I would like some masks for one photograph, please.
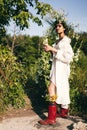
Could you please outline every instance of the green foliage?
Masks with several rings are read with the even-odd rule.
[[[47,13],[48,15],[48,11],[50,13],[52,9],[50,5],[48,4],[46,4],[42,2],[37,2],[35,9],[37,9],[37,14],[40,14],[42,17],[43,19],[43,15],[44,17]]]
[[[36,62],[36,63],[33,69],[34,70],[35,70],[36,67],[36,71],[37,72],[33,71],[35,72],[34,76],[32,77],[34,85],[32,85],[33,91],[32,89],[29,93],[30,96],[28,97],[31,97],[31,92],[33,96],[34,94],[35,99],[34,97],[34,101],[31,102],[34,102],[34,105],[36,101],[37,102],[36,105],[38,105],[39,104],[38,108],[39,107],[43,107],[41,106],[45,107],[44,106],[46,107],[46,103],[45,99],[46,101],[45,97],[46,98],[48,83],[49,85],[49,77],[50,67],[51,63],[50,65],[49,60],[50,54],[47,53],[43,51],[42,50],[41,55]],[[31,101],[33,99],[32,97]],[[30,86],[30,81],[29,84]],[[35,93],[32,93],[33,92]],[[39,103],[40,101],[40,104]],[[41,103],[42,102],[44,103]]]
[[[84,54],[84,53],[80,51],[79,55],[78,56],[78,61],[76,56],[74,60],[74,61],[71,65],[71,70],[70,83],[71,89],[70,93],[71,97],[71,102],[70,106],[71,110],[70,108],[71,113],[76,115],[80,115],[82,116],[83,114],[87,114],[86,107],[87,109],[86,99],[87,101],[87,90],[86,92],[87,88],[87,77],[86,79],[87,75],[87,58]]]
[[[50,60],[49,62],[50,58],[50,53],[45,53],[47,52],[42,51],[41,56],[38,60],[38,68],[36,78],[37,79],[36,82],[39,83],[39,86],[48,86],[49,82],[49,76],[50,72],[49,74],[50,66]]]
[[[26,76],[22,65],[20,63],[16,62],[17,59],[16,58],[11,52],[9,48],[4,46],[0,45],[0,104],[1,104],[5,106],[11,105],[15,107],[20,107],[24,106],[25,102],[24,97],[25,93],[24,95],[24,88],[26,80]],[[4,107],[2,106],[1,105],[0,110]]]
[[[8,27],[10,20],[11,22],[11,18],[14,22],[15,20],[16,25],[20,27],[20,29],[28,28],[30,26],[29,21],[30,23],[30,19],[34,22],[38,24],[39,26],[42,25],[42,21],[38,15],[39,15],[43,18],[46,14],[50,12],[51,8],[52,9],[50,5],[42,3],[37,0],[14,0],[16,1],[12,0],[1,0],[0,3],[0,36],[2,36],[5,34],[5,25],[7,25]],[[36,15],[37,13],[36,17],[31,11],[30,13],[30,8],[36,10]],[[0,38],[1,40],[1,37]]]
[[[41,47],[40,40],[41,39],[37,36],[35,37],[25,36],[19,35],[21,36],[16,37],[16,41],[14,50],[14,54],[18,57],[18,61],[22,62],[26,67],[27,68],[25,69],[30,68],[31,64],[35,64],[35,63],[39,56]]]
[[[87,32],[84,32],[80,34],[80,38],[82,41],[82,45],[81,49],[85,54],[87,57]]]

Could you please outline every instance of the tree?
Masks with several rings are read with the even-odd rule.
[[[34,22],[38,24],[38,25],[42,25],[42,22],[39,16],[41,16],[42,19],[47,13],[49,13],[52,8],[49,4],[46,4],[42,2],[39,2],[39,0],[0,0],[0,37],[5,34],[5,25],[7,25],[8,27],[10,20],[11,22],[11,18],[14,22],[15,20],[16,25],[20,27],[20,29],[28,28],[29,27],[29,23],[30,19]],[[33,13],[30,12],[31,7],[32,8],[36,10],[36,15],[37,13],[36,17]]]
[[[82,51],[86,54],[84,55],[87,55],[87,33],[85,32],[84,32],[80,34],[81,38],[80,38],[82,41],[82,48],[81,46]]]

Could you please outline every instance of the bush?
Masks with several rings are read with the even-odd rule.
[[[26,77],[22,64],[17,62],[16,60],[17,60],[15,56],[12,54],[10,49],[9,48],[2,45],[0,45],[0,110],[1,110],[9,105],[11,105],[15,107],[20,107],[24,106],[25,102],[24,97],[25,93],[24,95],[24,88],[26,80]]]
[[[71,89],[70,93],[71,97],[71,100],[70,109],[71,107],[70,111],[72,114],[79,115],[87,114],[87,109],[86,111],[87,105],[86,101],[87,99],[87,91],[86,93],[87,87],[87,58],[84,54],[84,53],[80,51],[80,53],[78,57],[78,60],[74,59],[74,61],[71,66],[71,70],[70,83]]]

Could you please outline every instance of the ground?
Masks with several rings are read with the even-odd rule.
[[[23,108],[19,109],[9,109],[8,112],[2,115],[0,115],[0,130],[39,130],[37,129],[42,130],[87,130],[87,126],[85,121],[82,118],[78,117],[70,116],[66,119],[61,118],[57,118],[57,124],[55,125],[49,125],[45,126],[38,124],[38,121],[42,118],[46,117],[47,116],[47,112],[42,113],[40,110],[37,111],[31,108]],[[78,127],[76,129],[73,127],[77,127],[75,125],[79,122],[80,122],[80,127]]]

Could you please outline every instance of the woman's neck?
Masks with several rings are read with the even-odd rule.
[[[60,40],[61,39],[66,35],[64,33],[60,33],[59,36]]]

